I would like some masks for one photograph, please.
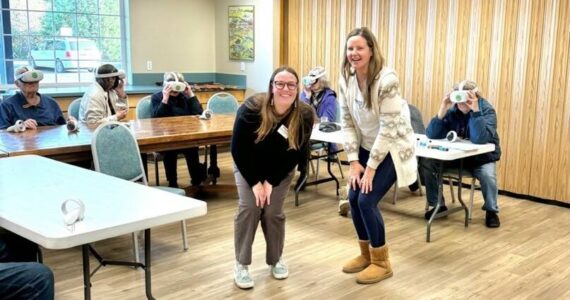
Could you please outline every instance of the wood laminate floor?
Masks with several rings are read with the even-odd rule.
[[[284,256],[290,270],[290,278],[280,281],[272,279],[265,263],[265,245],[261,228],[254,243],[253,263],[250,269],[255,281],[255,288],[242,291],[233,284],[234,249],[233,242],[233,220],[238,198],[235,193],[207,194],[208,215],[187,221],[190,250],[183,253],[179,222],[152,230],[152,279],[154,296],[158,299],[447,299],[570,299],[570,209],[499,196],[502,226],[498,229],[489,229],[484,226],[484,212],[478,209],[482,204],[482,194],[477,190],[472,223],[464,229],[462,213],[436,221],[432,228],[432,243],[425,243],[424,198],[400,188],[398,205],[391,205],[391,191],[382,201],[380,205],[386,225],[386,231],[394,276],[378,284],[360,285],[355,282],[355,275],[341,273],[342,262],[358,254],[357,241],[351,219],[337,215],[337,200],[333,182],[310,188],[301,194],[301,206],[294,207],[292,191],[289,195],[285,207],[287,219]],[[93,278],[92,299],[144,299],[144,271],[125,267],[111,266],[102,268]],[[81,250],[77,248],[56,251],[44,250],[44,262],[54,271],[56,282],[56,299],[83,299],[83,288]],[[132,252],[130,235],[126,235],[93,244],[107,258],[129,258]],[[219,157],[222,173],[219,184],[233,184],[231,156],[226,152]],[[179,162],[180,185],[189,181],[183,158]],[[464,198],[468,199],[468,191],[464,189]],[[164,173],[160,178],[165,185]],[[154,173],[149,176],[154,183]],[[92,268],[97,265],[92,258]]]

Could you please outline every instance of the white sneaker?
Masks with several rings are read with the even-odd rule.
[[[242,289],[246,289],[253,288],[254,286],[254,282],[249,273],[247,265],[243,265],[236,261],[234,271],[234,281],[236,285],[237,286]]]
[[[289,273],[288,274],[288,269],[283,259],[284,258],[280,258],[278,262],[275,265],[271,266],[271,272],[272,276],[276,279],[285,279],[288,277]]]
[[[344,216],[348,216],[348,213],[350,209],[349,202],[348,200],[344,200],[340,199],[339,202],[338,209],[339,215]]]

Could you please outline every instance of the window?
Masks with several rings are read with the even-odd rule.
[[[0,85],[12,84],[14,80],[14,70],[22,66],[27,65],[41,70],[45,73],[42,83],[53,84],[69,83],[73,84],[94,82],[92,70],[103,63],[111,63],[121,70],[125,65],[126,35],[124,31],[125,25],[124,0],[1,0],[2,10],[0,15],[2,39],[0,43],[0,55],[2,59],[0,66]]]

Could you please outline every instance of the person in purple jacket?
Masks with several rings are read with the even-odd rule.
[[[330,84],[326,76],[326,71],[322,66],[317,66],[310,70],[307,76],[303,77],[303,86],[304,88],[300,95],[300,100],[310,105],[315,111],[318,118],[322,122],[337,122],[337,117],[338,105],[336,93],[330,88]],[[300,164],[299,167],[300,175],[296,185],[297,186],[301,183],[306,174],[305,164]],[[330,144],[330,152],[335,153],[338,149],[336,144]],[[315,149],[323,147],[322,143],[317,143],[310,148]],[[330,158],[334,160],[334,156]]]

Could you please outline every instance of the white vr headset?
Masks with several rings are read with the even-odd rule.
[[[308,86],[309,86],[315,83],[319,78],[323,77],[326,73],[325,69],[321,67],[316,67],[312,69],[307,76],[303,77],[303,85]]]
[[[163,86],[170,86],[171,90],[174,92],[183,92],[186,88],[186,83],[180,81],[176,73],[175,72],[171,72],[174,78],[174,81],[165,81],[163,82]]]
[[[28,83],[38,82],[42,80],[44,76],[42,72],[37,70],[32,69],[23,73],[16,76],[15,75],[15,80],[19,80],[23,82]]]
[[[479,90],[476,86],[474,89],[470,90],[463,90],[467,80],[463,80],[459,85],[458,90],[451,92],[449,98],[450,96],[450,101],[454,103],[463,103],[467,101],[469,91],[475,93]]]
[[[119,70],[120,71],[110,73],[102,74],[98,74],[98,69],[96,69],[94,73],[95,73],[94,76],[96,78],[105,78],[120,77],[118,78],[123,79],[126,77],[124,72]]]

